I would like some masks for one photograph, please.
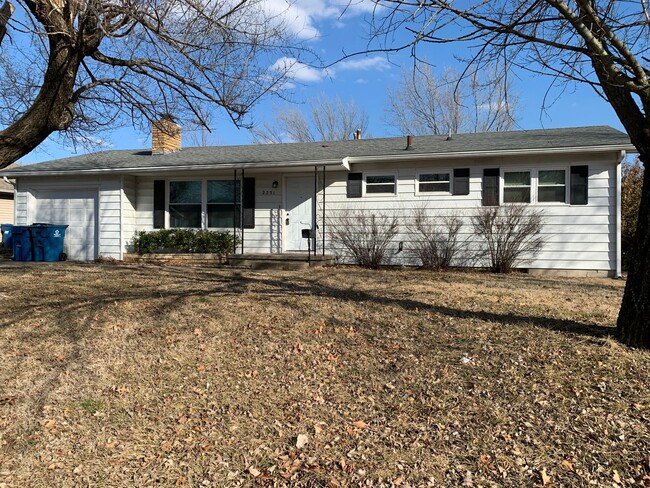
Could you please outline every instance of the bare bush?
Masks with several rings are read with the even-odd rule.
[[[438,269],[446,269],[450,267],[453,260],[466,244],[459,239],[459,232],[463,225],[461,217],[457,214],[441,215],[430,212],[424,206],[415,209],[412,223],[407,228],[409,233],[412,237],[411,253],[421,260],[423,267]]]
[[[486,255],[489,257],[491,269],[496,272],[503,273],[508,273],[515,267],[536,254],[542,249],[545,243],[545,237],[540,234],[543,227],[543,212],[539,210],[531,210],[523,205],[506,205],[498,207],[482,207],[477,215],[472,217],[472,223],[475,234],[484,241]]]
[[[350,210],[340,212],[331,218],[329,222],[329,231],[331,240],[334,245],[342,247],[355,263],[363,267],[376,268],[383,264],[387,248],[398,233],[399,227],[397,217],[384,214],[377,214],[362,210]]]

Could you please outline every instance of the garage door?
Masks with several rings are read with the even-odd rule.
[[[38,223],[49,223],[69,226],[66,232],[64,243],[64,249],[70,260],[94,260],[97,256],[97,191],[91,190],[39,190],[31,192],[34,196],[34,209],[31,220]]]

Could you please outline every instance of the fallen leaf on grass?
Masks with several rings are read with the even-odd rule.
[[[253,477],[257,477],[260,476],[261,472],[255,468],[251,466],[248,471]]]
[[[356,421],[352,423],[353,426],[359,429],[363,429],[367,427],[368,425],[366,422],[362,421]]]
[[[615,483],[620,484],[622,483],[621,479],[617,471],[615,469],[613,472],[613,479]]]
[[[47,429],[52,429],[54,428],[56,424],[56,420],[52,419],[51,419],[44,421],[43,426]]]
[[[296,448],[301,449],[305,447],[307,445],[308,441],[308,436],[303,434],[299,434],[296,439]]]
[[[573,471],[573,465],[567,460],[563,460],[561,464],[565,469],[569,471]]]
[[[540,473],[541,478],[543,487],[544,486],[547,486],[551,481],[551,477],[547,475],[547,474],[545,469],[542,469]]]
[[[318,422],[313,425],[315,434],[316,435],[320,434],[323,430],[323,427],[325,424],[321,422]]]

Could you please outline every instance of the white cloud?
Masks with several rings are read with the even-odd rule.
[[[334,21],[335,25],[343,25],[346,20],[350,20],[360,15],[372,13],[376,6],[372,0],[264,0],[262,9],[278,23],[287,27],[288,31],[303,40],[312,40],[320,38],[320,32],[315,24],[319,21]]]
[[[272,70],[280,72],[286,72],[287,78],[300,82],[307,83],[319,82],[329,74],[327,70],[316,69],[298,61],[297,59],[288,57],[282,57],[275,62],[271,67]]]
[[[300,62],[296,58],[288,57],[283,57],[277,60],[270,68],[273,72],[286,73],[287,82],[282,87],[286,89],[295,87],[292,81],[303,83],[317,83],[326,78],[334,78],[338,71],[384,71],[390,68],[390,63],[384,58],[380,56],[372,56],[374,57],[355,58],[340,62],[330,68],[322,69],[312,67]],[[357,83],[363,84],[368,82],[367,78],[360,77],[354,81]]]
[[[381,56],[371,56],[369,57],[354,57],[340,62],[336,65],[336,69],[339,70],[351,71],[356,70],[364,71],[371,70],[384,71],[390,68],[390,64],[387,59]]]
[[[368,82],[368,80],[364,78],[359,78],[355,80],[355,83],[360,84],[367,84]]]
[[[313,15],[304,9],[297,3],[292,3],[286,0],[265,0],[263,8],[271,18],[275,19],[276,23],[285,26],[290,33],[303,40],[308,40],[317,39],[320,35],[319,31],[313,24]]]

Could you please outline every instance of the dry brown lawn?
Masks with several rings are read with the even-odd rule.
[[[63,265],[2,268],[0,275],[0,487],[207,486],[650,486],[650,353],[625,348],[611,338],[624,283],[607,279],[569,279],[391,270],[328,269],[305,272],[262,272],[121,265]]]

